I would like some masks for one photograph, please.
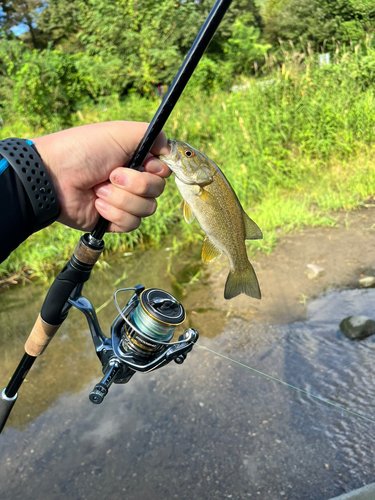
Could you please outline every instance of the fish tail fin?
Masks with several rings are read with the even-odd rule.
[[[224,298],[228,300],[235,297],[240,294],[244,293],[249,296],[254,298],[261,299],[261,293],[257,277],[253,268],[249,262],[249,266],[244,270],[239,271],[231,269],[228,275],[227,280],[225,286],[224,294]]]

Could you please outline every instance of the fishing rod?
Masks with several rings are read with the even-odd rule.
[[[88,399],[95,404],[101,404],[112,383],[127,383],[136,372],[146,373],[162,367],[174,360],[177,364],[181,364],[192,349],[199,336],[196,330],[187,328],[176,342],[171,342],[176,328],[185,320],[185,312],[181,303],[168,292],[155,288],[147,289],[142,285],[118,290],[113,297],[119,314],[112,323],[110,337],[106,337],[101,330],[93,305],[82,294],[84,284],[90,277],[91,271],[104,249],[103,237],[110,223],[100,215],[93,232],[84,234],[80,239],[72,255],[52,284],[46,296],[39,315],[25,345],[25,352],[9,383],[0,394],[0,433],[4,427],[18,396],[18,392],[25,378],[38,356],[42,354],[66,318],[71,308],[75,307],[85,315],[88,322],[94,346],[102,367],[103,377],[90,394]],[[185,87],[230,5],[232,0],[217,0],[183,62],[176,76],[130,161],[126,168],[139,169],[174,108]],[[117,293],[133,291],[133,295],[122,309],[118,304]]]

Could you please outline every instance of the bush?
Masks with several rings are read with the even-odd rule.
[[[87,82],[79,72],[76,66],[74,57],[59,51],[46,49],[40,52],[36,50],[25,52],[21,67],[14,72],[13,103],[15,110],[23,114],[35,126],[43,126],[50,122],[57,122],[63,125],[70,125],[72,113],[77,110],[79,106],[87,95]]]

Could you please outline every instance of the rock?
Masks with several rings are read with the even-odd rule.
[[[375,333],[375,321],[371,319],[366,316],[360,315],[352,315],[342,320],[340,324],[340,329],[343,334],[350,339],[361,339],[371,335]]]
[[[374,286],[375,284],[375,277],[373,276],[364,276],[360,278],[358,282],[361,287],[369,288]]]
[[[315,264],[308,264],[307,267],[308,268],[306,272],[305,273],[308,279],[311,280],[316,279],[324,274],[325,272],[324,268],[321,267]]]

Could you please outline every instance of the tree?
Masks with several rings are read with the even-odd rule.
[[[199,0],[187,0],[183,2],[178,0],[115,0],[109,3],[103,0],[79,1],[80,9],[81,28],[78,38],[80,42],[90,53],[121,60],[122,66],[119,77],[125,90],[131,88],[146,94],[154,91],[155,85],[171,82],[183,59],[193,42],[213,5],[213,1]],[[235,28],[235,20],[240,17],[245,28],[261,25],[259,12],[253,0],[235,0],[224,18],[206,53],[209,58],[217,62],[225,58],[226,45]]]
[[[37,25],[44,43],[44,45],[50,44],[67,52],[78,52],[81,48],[77,40],[77,34],[80,29],[80,24],[79,20],[80,10],[78,2],[74,0],[49,0],[40,13],[37,20]]]
[[[323,47],[330,49],[334,48],[336,42],[345,43],[356,42],[365,37],[366,34],[375,30],[375,3],[370,0],[269,0],[266,6],[265,15],[265,36],[274,46],[280,39],[284,41],[291,40],[295,46],[300,48],[309,43],[314,50],[319,50]]]
[[[231,5],[219,26],[207,50],[207,54],[211,57],[216,58],[221,58],[226,49],[226,45],[228,40],[232,35],[235,29],[235,24],[236,20],[240,20],[243,25],[247,27],[255,27],[262,31],[263,25],[263,21],[258,6],[254,0],[233,0]],[[195,28],[199,29],[208,15],[213,5],[212,0],[202,0],[198,2],[193,1],[200,15],[200,24]],[[190,46],[194,39],[194,38],[190,38]]]
[[[21,24],[25,24],[28,28],[32,43],[35,49],[39,47],[39,46],[35,23],[38,14],[38,10],[43,7],[43,0],[0,0],[0,8],[2,11],[2,26],[5,31],[9,31],[10,29],[20,25]]]

